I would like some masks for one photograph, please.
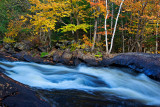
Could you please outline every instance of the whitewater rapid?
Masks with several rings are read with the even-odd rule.
[[[91,92],[92,91],[98,91],[103,93],[103,95],[111,94],[117,96],[121,98],[128,99],[137,100],[144,104],[149,105],[156,105],[160,106],[160,83],[149,78],[143,74],[135,74],[124,72],[125,71],[130,70],[128,69],[109,68],[97,67],[88,67],[84,65],[81,65],[77,67],[68,67],[60,65],[46,65],[33,63],[23,62],[6,62],[0,61],[0,67],[4,69],[5,69],[5,74],[15,80],[32,87],[46,89],[46,90],[55,89],[72,89],[87,91]]]

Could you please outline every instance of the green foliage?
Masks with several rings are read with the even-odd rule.
[[[9,20],[7,15],[8,11],[6,7],[6,4],[4,0],[0,0],[0,35],[4,35],[5,32],[7,32],[7,25],[9,21]]]
[[[3,42],[8,43],[12,43],[16,41],[12,38],[14,37],[9,37],[9,36],[5,34],[9,33],[11,33],[9,34],[13,33],[13,35],[17,35],[20,32],[17,32],[17,34],[14,34],[14,32],[15,30],[14,31],[10,29],[7,29],[11,26],[9,26],[9,22],[12,20],[16,22],[19,17],[20,14],[23,14],[24,15],[26,11],[29,6],[28,1],[26,0],[0,0],[0,33],[1,37],[5,37],[3,38]],[[17,26],[15,24],[14,27],[16,29]]]
[[[87,33],[87,29],[93,25],[84,24],[76,25],[72,24],[68,24],[68,25],[61,27],[63,28],[58,29],[58,31],[61,30],[61,32],[75,31],[76,33],[77,30],[81,29]]]
[[[72,43],[71,46],[70,51],[75,51],[77,49],[78,43]]]
[[[31,56],[33,57],[37,54],[35,53]]]
[[[3,40],[3,42],[8,43],[14,43],[15,41],[15,40],[8,37],[4,37]]]
[[[60,46],[60,50],[61,49],[65,50],[67,48],[64,44],[63,46]]]
[[[103,56],[101,52],[96,52],[98,53],[94,56],[97,58],[101,58]]]
[[[40,57],[44,57],[44,56],[48,55],[48,52],[42,52]]]

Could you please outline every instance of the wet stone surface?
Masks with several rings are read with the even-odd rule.
[[[49,90],[51,91],[43,90],[39,90],[37,91],[42,97],[47,99],[50,104],[54,106],[60,107],[64,106],[62,107],[140,107],[144,106],[143,107],[147,106],[142,104],[137,101],[121,99],[115,96],[111,95],[107,95],[101,96],[103,95],[99,92],[91,92],[89,93],[84,91],[76,90]]]
[[[50,107],[50,105],[46,102],[42,100],[37,96],[35,92],[33,92],[30,88],[11,79],[5,75],[1,73],[0,74],[0,106],[15,107]],[[1,72],[3,72],[3,69],[0,69]]]

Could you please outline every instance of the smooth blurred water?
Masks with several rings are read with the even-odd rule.
[[[149,105],[160,105],[160,83],[149,78],[143,74],[135,75],[128,73],[124,72],[122,69],[112,68],[89,67],[82,65],[81,65],[77,67],[70,67],[51,65],[46,65],[33,63],[21,62],[0,62],[0,67],[1,67],[6,70],[5,73],[7,75],[15,80],[30,86],[33,87],[40,88],[48,90],[53,89],[70,89],[83,90],[87,92],[96,91],[103,93],[103,95],[111,94],[126,99],[130,99],[137,100],[144,104]]]

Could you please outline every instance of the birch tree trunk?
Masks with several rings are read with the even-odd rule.
[[[106,54],[109,54],[108,44],[108,40],[107,29],[107,20],[109,12],[108,9],[108,1],[106,0],[106,8],[107,14],[106,14],[104,26],[105,30],[105,35],[106,47]]]
[[[121,10],[124,0],[122,0],[121,4],[120,5],[119,9],[116,20],[113,33],[112,35],[110,48],[109,53],[111,53],[113,45],[113,42],[116,30],[118,20]]]

